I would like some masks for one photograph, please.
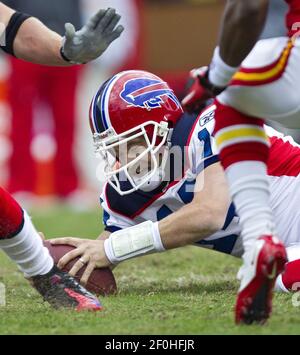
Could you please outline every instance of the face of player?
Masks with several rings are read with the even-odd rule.
[[[155,160],[151,152],[144,153],[148,150],[148,144],[143,136],[141,136],[129,141],[125,143],[121,143],[116,147],[112,148],[109,152],[110,156],[115,162],[115,168],[118,169],[127,166],[127,172],[133,180],[136,185],[139,185],[148,176],[155,170],[156,171],[155,175],[140,188],[145,191],[151,191],[159,186],[162,182],[164,174],[164,168],[162,163],[166,154],[164,146],[163,148],[155,154]]]
[[[138,190],[151,191],[160,186],[164,179],[165,175],[165,164],[168,160],[169,152],[169,144],[167,140],[169,134],[169,130],[167,122],[163,121],[159,123],[150,120],[125,132],[117,134],[115,130],[112,128],[102,133],[94,133],[94,145],[96,154],[102,158],[105,164],[104,173],[109,184],[121,195],[127,195]]]
[[[129,142],[122,144],[115,149],[113,153],[120,166],[124,166],[128,164],[132,166],[128,169],[132,176],[136,175],[137,176],[141,174],[143,175],[150,172],[153,167],[152,161],[150,152],[143,156],[143,154],[148,147],[147,143],[143,137],[139,137]],[[158,159],[159,157],[159,162],[161,162],[161,154],[157,154]]]

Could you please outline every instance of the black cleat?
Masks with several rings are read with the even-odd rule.
[[[62,308],[71,308],[77,311],[82,311],[86,310],[93,311],[97,311],[102,310],[102,306],[98,299],[89,292],[76,281],[73,277],[54,266],[52,270],[48,274],[39,276],[33,276],[30,280],[34,288],[40,293],[44,300],[50,304],[53,307],[57,309]]]

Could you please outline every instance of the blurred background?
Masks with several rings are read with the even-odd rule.
[[[99,163],[94,156],[91,135],[89,131],[88,112],[90,102],[95,92],[101,83],[113,74],[123,69],[143,69],[151,71],[164,78],[181,98],[184,94],[187,77],[190,69],[208,64],[217,41],[219,24],[225,1],[221,0],[54,0],[47,2],[40,0],[4,0],[3,2],[17,10],[29,13],[39,18],[49,27],[63,35],[64,31],[64,23],[70,21],[78,28],[100,7],[114,7],[123,16],[122,23],[126,29],[122,39],[115,42],[100,60],[82,67],[66,68],[47,68],[22,62],[4,55],[0,55],[0,185],[6,187],[25,207],[38,206],[49,206],[53,204],[62,203],[76,209],[88,209],[96,206],[101,188],[100,183],[96,178],[96,168]],[[284,36],[286,32],[284,21],[286,9],[283,0],[271,0],[269,16],[262,38]],[[299,135],[295,130],[292,134],[297,140]]]

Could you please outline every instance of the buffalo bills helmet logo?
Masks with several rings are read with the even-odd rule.
[[[123,90],[120,95],[121,98],[130,105],[137,107],[144,108],[149,110],[162,107],[162,105],[164,102],[163,98],[166,96],[173,101],[177,108],[179,108],[180,104],[177,98],[174,93],[171,89],[167,87],[166,83],[159,80],[155,80],[146,78],[139,78],[130,80],[125,83]]]

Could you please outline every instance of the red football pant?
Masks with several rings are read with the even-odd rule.
[[[9,163],[11,175],[8,188],[10,192],[25,191],[34,192],[36,187],[36,174],[35,163],[30,151],[33,129],[33,110],[37,100],[42,100],[49,104],[52,110],[55,126],[55,136],[57,147],[57,152],[55,157],[54,170],[55,182],[54,180],[55,192],[62,197],[67,195],[78,187],[78,178],[73,156],[73,149],[76,115],[75,111],[76,107],[76,91],[80,69],[78,66],[67,68],[56,68],[40,66],[25,62],[11,58],[12,72],[10,80],[8,84],[8,97],[12,112],[12,123],[11,138],[13,146],[13,153]]]

